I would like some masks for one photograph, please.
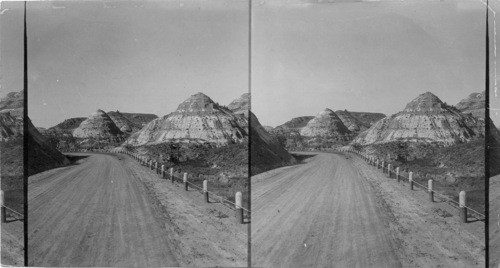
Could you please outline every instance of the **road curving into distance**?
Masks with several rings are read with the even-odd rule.
[[[179,263],[171,252],[172,243],[168,240],[169,235],[163,225],[167,219],[152,206],[144,187],[127,166],[123,165],[116,156],[104,154],[86,154],[87,157],[74,166],[59,168],[29,177],[29,227],[28,232],[29,238],[28,249],[30,266],[131,266],[142,267],[175,266]]]
[[[311,153],[304,163],[290,167],[285,167],[252,177],[252,232],[251,236],[253,264],[257,266],[276,267],[342,267],[400,267],[401,264],[395,252],[399,246],[387,227],[389,220],[384,211],[377,206],[376,198],[369,183],[362,177],[347,155],[322,153]]]

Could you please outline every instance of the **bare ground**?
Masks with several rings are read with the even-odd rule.
[[[24,266],[24,231],[23,222],[8,216],[6,223],[1,223],[1,266]]]
[[[166,180],[162,180],[153,172],[141,166],[126,155],[87,154],[88,158],[81,159],[76,166],[60,168],[41,173],[29,178],[29,243],[28,247],[30,264],[38,266],[130,266],[143,267],[150,266],[226,266],[243,266],[246,262],[246,226],[235,223],[234,216],[230,210],[217,203],[208,204],[204,203],[200,194],[194,191],[186,192],[181,187]],[[228,214],[227,218],[219,216]]]
[[[489,184],[489,197],[490,211],[489,218],[489,267],[496,267],[500,265],[500,254],[498,254],[500,250],[500,174],[491,178]]]
[[[426,193],[422,191],[409,191],[408,186],[386,176],[360,159],[351,155],[318,153],[308,153],[314,156],[295,166],[277,169],[252,177],[252,208],[253,212],[252,233],[252,252],[254,265],[274,267],[303,267],[307,266],[322,267],[426,267],[430,266],[463,267],[484,267],[484,222],[460,224],[457,215],[445,202],[430,203]]]

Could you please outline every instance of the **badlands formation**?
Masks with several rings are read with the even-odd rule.
[[[115,139],[124,134],[116,125],[112,119],[102,110],[98,110],[92,114],[85,120],[73,131],[73,136],[76,138],[80,138],[84,139],[89,138],[112,139]]]
[[[350,140],[352,133],[343,123],[339,117],[330,109],[326,109],[321,112],[314,118],[308,122],[306,126],[300,130],[300,135],[311,138],[318,137],[330,139],[337,141],[346,141]]]
[[[142,126],[134,124],[121,113],[118,111],[114,112],[112,111],[107,113],[107,114],[110,118],[120,130],[124,133],[132,133],[138,131],[142,128]]]
[[[407,107],[402,111],[379,121],[369,129],[361,133],[352,142],[363,145],[379,143],[385,143],[393,141],[413,141],[451,145],[470,141],[476,138],[484,137],[484,121],[477,118],[469,114],[464,114],[455,108],[445,104],[436,96],[428,91],[420,95],[405,106]]]
[[[351,131],[357,133],[365,130],[369,128],[370,126],[371,125],[362,122],[351,114],[351,113],[346,110],[339,110],[335,112],[345,126]]]
[[[241,119],[228,109],[218,105],[211,99],[203,93],[197,93],[189,98],[178,106],[177,110],[161,118],[158,118],[152,121],[141,130],[133,134],[126,140],[125,144],[136,146],[147,145],[171,142],[179,142],[210,143],[219,146],[244,142],[248,135],[243,126],[238,123]]]

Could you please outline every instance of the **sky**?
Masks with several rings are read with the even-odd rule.
[[[403,110],[406,104],[423,92],[430,91],[449,104],[455,104],[472,93],[485,91],[485,5],[478,0],[408,1],[379,1],[361,2],[343,1],[318,3],[302,1],[258,1],[252,7],[252,110],[263,125],[276,126],[298,116],[315,115],[324,109],[372,112],[379,112],[390,115]]]
[[[109,111],[152,113],[162,116],[174,111],[180,103],[198,92],[203,92],[220,104],[227,104],[248,91],[249,79],[249,4],[244,0],[177,1],[108,2],[28,2],[27,12],[28,44],[28,115],[35,125],[41,127],[50,127],[70,117],[86,117],[98,109]],[[2,94],[22,89],[22,5],[3,2],[1,20],[2,71],[9,70],[2,78]]]

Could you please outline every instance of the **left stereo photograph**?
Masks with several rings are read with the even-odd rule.
[[[23,58],[24,2],[1,2],[0,7],[0,108],[0,159],[1,163],[0,170],[1,192],[0,190],[1,238],[1,258],[0,262],[2,266],[24,266],[25,262],[24,234],[25,220],[24,201],[25,197],[24,180],[24,160],[23,156],[24,146],[24,85]]]
[[[23,265],[24,252],[23,233],[27,236],[26,252],[29,266],[50,267],[203,267],[247,267],[250,218],[248,179],[249,51],[249,1],[217,0],[213,1],[111,2],[28,2],[26,6],[27,54],[27,132],[27,230],[23,229],[23,164],[22,92],[6,93],[23,87],[23,27],[24,3],[2,3],[2,57],[3,75],[2,92],[2,147],[2,189],[5,193],[5,205],[20,213],[21,219],[7,212],[7,223],[2,223],[2,264]],[[4,262],[4,245],[11,247],[6,249],[12,262]],[[15,23],[3,23],[10,15]]]

